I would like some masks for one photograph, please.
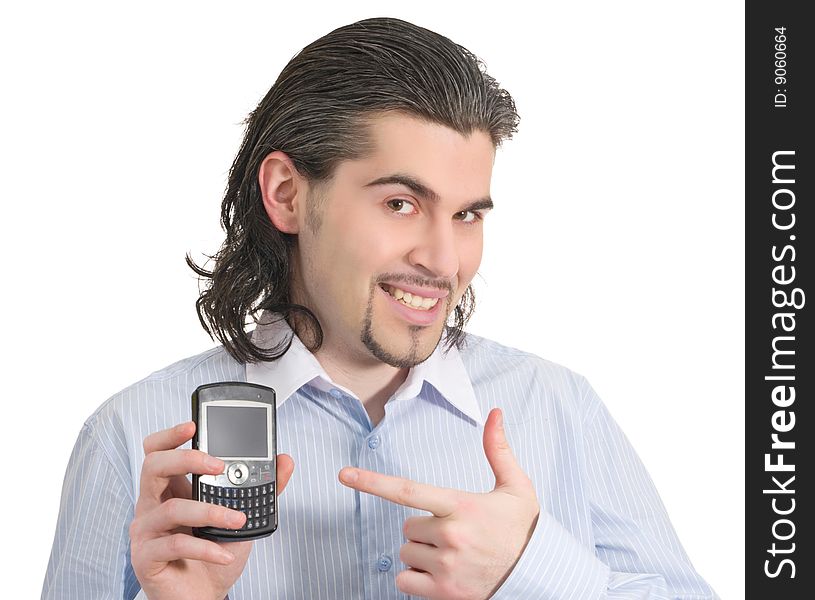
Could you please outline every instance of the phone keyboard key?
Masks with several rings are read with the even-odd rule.
[[[274,514],[274,484],[270,483],[252,487],[240,488],[221,487],[201,483],[199,497],[200,501],[218,505],[243,512],[246,516],[246,521],[241,529],[246,531],[269,527],[269,517]]]

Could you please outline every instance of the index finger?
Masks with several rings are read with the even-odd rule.
[[[145,438],[143,442],[143,447],[146,454],[157,451],[175,449],[192,438],[196,427],[194,421],[188,421],[171,428],[152,433]]]
[[[345,468],[340,471],[339,477],[341,482],[347,486],[360,491],[378,496],[401,505],[411,507],[430,512],[437,517],[446,517],[452,514],[456,506],[456,491],[448,488],[442,488],[420,483],[404,478],[396,477],[362,469],[352,468]]]

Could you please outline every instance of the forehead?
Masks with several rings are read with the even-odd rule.
[[[391,113],[370,118],[368,131],[374,150],[370,156],[364,159],[343,162],[337,167],[336,178],[357,187],[362,187],[376,179],[396,174],[408,175],[421,181],[442,198],[454,201],[467,200],[488,195],[495,154],[495,148],[487,132],[476,130],[465,136],[445,126],[425,121],[408,115]]]

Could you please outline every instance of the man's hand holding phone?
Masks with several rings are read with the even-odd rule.
[[[141,475],[139,496],[130,530],[132,566],[142,588],[150,600],[173,599],[181,597],[222,600],[242,572],[252,548],[251,541],[222,543],[194,537],[190,528],[210,526],[229,529],[240,528],[246,517],[239,511],[216,505],[191,500],[191,485],[185,476],[190,473],[215,475],[224,472],[225,462],[200,451],[178,448],[193,437],[196,423],[187,422],[173,428],[150,434],[144,441],[145,458]],[[277,494],[282,493],[294,470],[294,461],[289,455],[277,455]]]

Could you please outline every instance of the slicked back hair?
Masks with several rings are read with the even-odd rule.
[[[187,254],[186,261],[205,283],[195,306],[201,323],[212,339],[217,338],[240,363],[274,360],[285,354],[291,342],[266,350],[255,345],[245,328],[265,310],[287,317],[293,313],[304,316],[315,331],[316,351],[322,343],[322,328],[311,309],[291,302],[291,252],[297,236],[277,230],[267,216],[258,179],[259,166],[267,155],[277,150],[284,152],[316,193],[331,181],[339,162],[368,158],[375,151],[367,124],[379,114],[395,112],[445,126],[465,136],[477,130],[488,133],[496,149],[517,130],[519,119],[512,97],[485,71],[484,63],[468,50],[439,34],[397,18],[370,18],[341,27],[312,42],[291,59],[255,110],[245,119],[246,132],[231,169],[221,211],[221,222],[227,236],[216,255],[208,257],[216,262],[211,271],[199,266]],[[470,284],[452,314],[455,323],[446,326],[446,348],[462,345],[465,327],[475,307],[475,297]]]

